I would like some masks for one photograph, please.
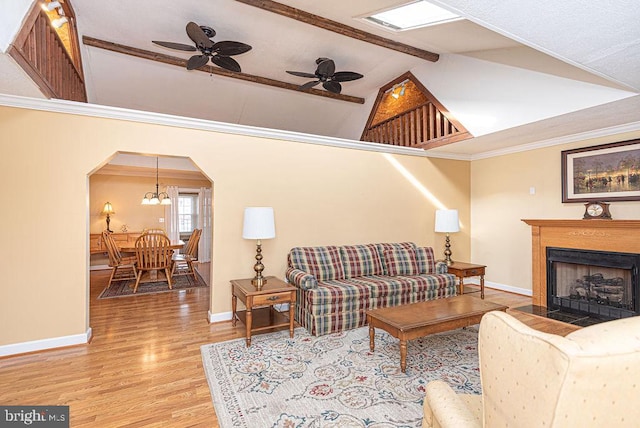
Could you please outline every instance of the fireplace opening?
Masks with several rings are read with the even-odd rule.
[[[558,248],[548,247],[546,251],[547,259],[547,306],[549,310],[575,314],[589,318],[596,322],[640,315],[639,299],[640,291],[640,280],[638,272],[640,264],[640,254]]]

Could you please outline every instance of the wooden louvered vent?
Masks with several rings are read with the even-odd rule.
[[[362,136],[360,140],[365,141],[398,146],[428,149],[471,138],[473,137],[412,74],[408,72],[381,88]]]
[[[86,92],[81,64],[74,14],[69,0],[60,0],[60,6],[50,11],[44,9],[50,2],[35,2],[14,42],[9,47],[8,52],[38,86],[46,97],[83,102],[87,101]]]

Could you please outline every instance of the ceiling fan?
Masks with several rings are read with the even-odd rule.
[[[191,70],[199,68],[207,64],[210,58],[212,63],[230,71],[241,72],[241,68],[237,61],[229,57],[244,53],[252,49],[249,45],[240,42],[230,41],[213,42],[212,38],[217,34],[212,27],[200,26],[193,22],[189,22],[186,27],[187,36],[195,43],[195,46],[180,43],[160,41],[151,41],[155,44],[172,49],[184,51],[200,51],[201,55],[195,55],[190,58],[187,63],[187,69]]]
[[[299,89],[306,90],[311,88],[321,83],[325,90],[334,93],[339,94],[343,88],[339,82],[353,81],[362,78],[364,75],[355,72],[345,71],[335,72],[335,63],[332,59],[322,57],[316,60],[317,68],[314,74],[304,72],[290,71],[286,70],[286,72],[295,76],[318,79],[316,80],[310,81],[300,86]]]

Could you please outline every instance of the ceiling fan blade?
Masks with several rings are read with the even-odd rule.
[[[329,59],[322,61],[318,66],[316,71],[317,75],[324,76],[328,77],[333,75],[335,71],[335,64],[333,60]]]
[[[311,78],[315,78],[317,77],[313,74],[304,72],[290,71],[287,70],[286,72],[293,75],[300,77]]]
[[[318,80],[314,81],[310,81],[300,86],[299,87],[298,89],[302,90],[306,90],[311,88],[315,86],[321,82]]]
[[[229,56],[241,54],[247,52],[253,48],[251,46],[240,42],[232,41],[222,41],[214,44],[212,50],[216,52],[220,55]]]
[[[152,41],[152,43],[162,46],[167,48],[180,50],[185,51],[195,51],[197,50],[194,46],[185,44],[179,43],[160,41]]]
[[[211,48],[214,43],[209,39],[201,28],[197,24],[193,22],[189,22],[186,27],[186,31],[191,40],[195,42],[197,46],[201,46],[207,48]]]
[[[225,56],[216,55],[211,58],[212,62],[222,68],[235,72],[241,72],[241,68],[238,62],[232,58]]]
[[[333,75],[332,79],[333,81],[342,82],[351,81],[359,79],[363,77],[363,75],[358,73],[345,71],[347,72],[337,72]]]
[[[340,83],[333,81],[328,81],[323,83],[323,86],[327,91],[338,94],[340,93],[342,88],[340,84]]]
[[[188,60],[187,65],[187,69],[190,70],[196,69],[201,67],[207,64],[209,58],[205,55],[194,55]]]

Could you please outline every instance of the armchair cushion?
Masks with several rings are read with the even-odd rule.
[[[461,394],[456,394],[448,384],[440,380],[430,382],[427,386],[424,407],[424,413],[423,428],[435,427],[450,428],[482,427],[481,416],[482,418],[481,395]]]
[[[480,326],[478,347],[482,388],[482,424],[489,427],[503,426],[563,428],[576,426],[635,426],[640,418],[640,408],[637,404],[637,391],[640,384],[640,320],[638,316],[607,322],[583,328],[564,337],[539,331],[526,326],[509,314],[491,311],[483,317]],[[424,406],[425,416],[423,426],[477,426],[468,422],[468,414],[459,410],[460,402],[451,403],[450,394],[440,392],[441,385],[432,386],[437,394],[430,393],[430,382]],[[453,410],[442,411],[447,406]]]

